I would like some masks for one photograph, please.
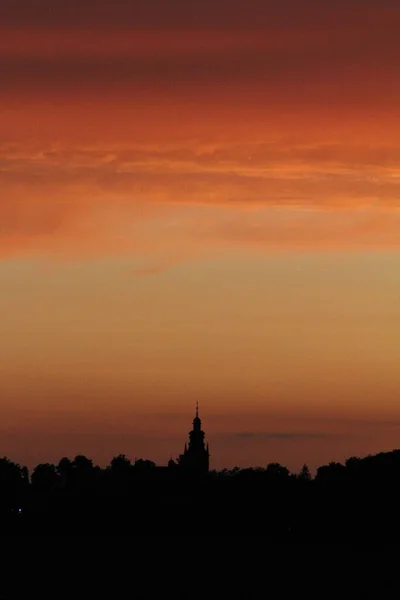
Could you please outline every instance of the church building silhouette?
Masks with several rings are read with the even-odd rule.
[[[196,407],[196,414],[193,420],[193,428],[189,433],[189,444],[185,443],[184,452],[178,457],[178,463],[181,468],[191,472],[206,473],[209,471],[209,462],[210,456],[209,449],[209,445],[205,443],[205,434],[201,427],[201,420],[199,416],[199,408],[197,402]]]

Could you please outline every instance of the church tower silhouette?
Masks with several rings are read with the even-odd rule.
[[[189,445],[185,444],[184,453],[179,458],[179,465],[185,469],[192,472],[205,473],[209,472],[209,460],[210,456],[208,443],[205,445],[205,434],[201,427],[201,420],[199,416],[199,408],[197,402],[196,407],[196,415],[193,421],[193,428],[189,433]]]

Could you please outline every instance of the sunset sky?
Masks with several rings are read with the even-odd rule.
[[[400,0],[68,0],[2,0],[0,4],[0,453],[29,466],[83,453],[103,465],[119,452],[164,464],[182,451],[197,403],[210,444],[212,467],[263,465],[276,460],[297,471],[305,461],[313,468],[322,463],[400,447]]]

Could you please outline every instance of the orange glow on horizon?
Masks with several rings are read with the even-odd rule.
[[[296,0],[240,2],[219,0],[214,6],[180,1],[149,0],[143,8],[118,0],[111,6],[100,0],[46,10],[21,0],[17,12],[11,0],[0,7],[0,278],[2,285],[3,342],[0,352],[4,390],[1,401],[5,434],[4,451],[24,462],[56,460],[59,453],[86,451],[102,462],[112,453],[145,454],[161,462],[183,444],[196,400],[204,407],[204,426],[210,437],[213,465],[258,464],[276,460],[296,469],[299,460],[313,465],[352,454],[391,449],[397,440],[400,339],[399,323],[400,261],[400,86],[398,72],[400,11],[393,0],[362,4],[357,0],[300,4]]]

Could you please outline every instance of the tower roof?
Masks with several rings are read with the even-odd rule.
[[[195,415],[193,422],[193,428],[189,433],[189,445],[185,444],[184,454],[180,458],[179,464],[185,468],[192,470],[194,472],[208,472],[209,468],[209,447],[205,445],[205,434],[201,426],[201,420],[199,416],[199,405],[196,401]]]
[[[196,412],[195,417],[193,420],[193,429],[196,430],[200,430],[201,428],[201,420],[199,416],[199,409],[198,402],[196,402]]]

